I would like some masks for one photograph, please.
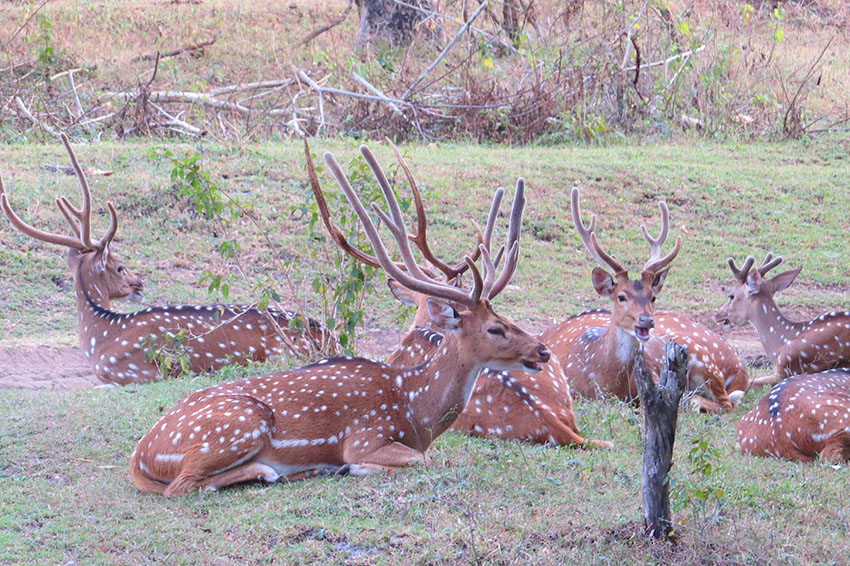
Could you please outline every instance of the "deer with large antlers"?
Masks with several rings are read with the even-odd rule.
[[[819,373],[798,375],[784,379],[759,401],[758,405],[741,419],[738,425],[736,446],[745,454],[774,457],[809,462],[818,457],[822,460],[841,464],[850,460],[850,374],[847,369],[836,369]]]
[[[395,470],[425,460],[425,452],[435,438],[448,429],[466,405],[482,367],[540,373],[551,352],[536,339],[494,311],[488,299],[494,286],[507,284],[515,269],[519,245],[515,242],[497,255],[505,254],[505,266],[498,278],[489,248],[480,245],[483,274],[468,255],[465,260],[474,282],[471,290],[464,290],[429,276],[418,265],[410,247],[402,213],[391,186],[373,154],[363,145],[360,150],[379,183],[390,211],[388,216],[375,202],[371,205],[397,243],[404,270],[391,258],[371,218],[331,153],[325,153],[325,161],[357,214],[383,271],[406,288],[429,297],[427,307],[430,318],[448,330],[438,350],[426,363],[411,367],[399,367],[357,358],[328,359],[303,368],[239,380],[194,392],[163,416],[140,441],[131,459],[131,476],[140,490],[175,496],[196,490],[214,490],[234,483],[252,480],[300,479],[323,473],[367,474]],[[521,190],[510,218],[519,230],[523,201]]]
[[[549,444],[610,447],[610,442],[586,439],[580,434],[572,407],[569,385],[557,360],[551,357],[539,374],[532,375],[522,371],[501,371],[484,368],[475,386],[468,404],[450,429],[476,436],[520,440]],[[394,366],[411,366],[423,363],[436,353],[449,329],[438,326],[428,314],[427,295],[413,291],[390,278],[388,285],[394,296],[402,303],[416,308],[412,327],[388,358],[387,363]],[[417,232],[410,237],[429,264],[442,272],[445,282],[456,282],[469,266],[465,262],[450,265],[438,258],[428,245],[426,217],[418,185],[402,155],[393,144],[389,142],[412,190],[417,218]],[[313,166],[309,150],[304,144],[311,185],[321,216],[329,234],[341,249],[359,261],[380,268],[377,259],[350,245],[333,221]],[[489,249],[502,192],[500,188],[493,202],[484,232],[478,231],[480,241]],[[513,214],[506,247],[510,249],[519,240],[520,232],[513,220],[518,218]],[[505,287],[506,281],[491,288],[488,299],[492,300]],[[517,185],[517,195],[522,194],[524,190],[522,182]],[[515,199],[514,206],[518,206],[522,200]],[[424,272],[430,267],[419,265]]]
[[[668,271],[667,267],[677,256],[681,247],[681,237],[677,237],[674,249],[662,257],[662,247],[667,238],[669,228],[668,211],[665,203],[659,203],[662,217],[662,229],[658,238],[653,239],[642,224],[641,230],[650,247],[651,255],[643,267],[639,279],[630,280],[627,269],[600,245],[595,233],[596,215],[592,216],[588,225],[581,218],[578,188],[573,188],[571,194],[572,216],[575,227],[589,255],[605,268],[613,270],[613,276],[600,266],[592,270],[592,282],[598,294],[613,302],[609,325],[605,328],[591,328],[572,341],[576,321],[569,320],[546,331],[542,336],[560,362],[574,390],[585,397],[596,398],[612,396],[625,400],[635,400],[637,393],[632,374],[635,354],[640,346],[650,340],[654,322],[653,317],[655,300],[662,287]],[[562,336],[566,331],[570,337]]]
[[[137,301],[142,299],[143,282],[122,263],[111,250],[111,243],[117,231],[118,215],[112,203],[107,202],[111,225],[100,240],[93,239],[91,223],[92,201],[88,180],[79,164],[66,135],[62,134],[62,141],[69,156],[82,192],[83,205],[77,209],[64,195],[55,202],[70,226],[73,236],[45,232],[25,223],[12,208],[0,175],[0,206],[11,224],[21,232],[39,241],[68,248],[68,263],[73,275],[78,312],[78,334],[80,346],[91,363],[95,375],[104,382],[122,385],[154,381],[163,378],[156,352],[171,350],[188,357],[188,371],[195,372],[213,370],[227,364],[248,361],[262,361],[274,354],[309,353],[312,347],[321,343],[322,333],[314,323],[305,321],[305,332],[290,327],[295,314],[271,309],[267,313],[254,308],[231,305],[198,306],[190,305],[151,307],[132,313],[120,313],[111,310],[111,301],[127,297]]]
[[[760,267],[753,269],[755,260],[752,256],[748,257],[742,267],[738,267],[732,258],[728,259],[730,268],[736,279],[736,285],[729,295],[729,300],[719,312],[716,317],[719,322],[729,325],[743,325],[749,322],[754,327],[767,354],[776,367],[774,375],[755,379],[751,382],[753,386],[771,385],[786,377],[798,374],[815,373],[831,369],[850,367],[850,312],[829,312],[809,321],[795,322],[783,316],[774,300],[774,295],[788,287],[800,272],[802,268],[791,269],[766,280],[767,273],[782,262],[783,258],[768,254]]]

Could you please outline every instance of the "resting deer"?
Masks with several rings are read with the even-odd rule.
[[[644,237],[650,245],[651,255],[643,267],[639,279],[631,280],[624,266],[601,247],[595,234],[596,216],[592,216],[590,223],[586,226],[581,218],[578,188],[573,188],[571,194],[573,223],[589,255],[603,266],[614,271],[613,278],[605,269],[597,267],[592,270],[592,281],[597,293],[613,302],[609,325],[604,328],[591,328],[576,338],[577,319],[571,319],[546,331],[542,336],[560,362],[574,391],[585,397],[598,398],[610,395],[625,400],[634,400],[638,394],[632,377],[635,351],[652,338],[650,332],[654,325],[653,317],[655,300],[662,287],[668,271],[666,267],[675,259],[681,247],[681,238],[677,237],[676,244],[671,252],[662,257],[662,248],[669,231],[668,211],[665,203],[661,202],[662,228],[658,239],[651,238],[645,227],[640,226]]]
[[[127,297],[137,301],[142,300],[143,280],[132,273],[111,251],[111,243],[118,227],[118,215],[112,203],[107,202],[111,223],[105,235],[97,241],[92,238],[91,217],[91,195],[89,185],[66,136],[61,136],[81,188],[83,200],[82,208],[75,208],[64,195],[56,200],[57,206],[70,225],[73,236],[49,233],[33,227],[23,221],[12,209],[0,176],[0,205],[11,224],[23,233],[39,241],[68,248],[68,261],[74,280],[78,314],[78,335],[81,348],[91,363],[95,375],[105,382],[122,385],[154,381],[162,378],[155,351],[176,347],[179,355],[187,355],[189,372],[211,371],[229,363],[237,363],[249,360],[262,361],[271,355],[295,352],[310,353],[312,344],[321,344],[322,334],[311,321],[305,334],[289,327],[295,314],[270,309],[269,315],[255,308],[229,305],[199,306],[188,305],[151,307],[132,313],[120,313],[111,310],[111,301]]]
[[[840,463],[850,460],[850,373],[845,369],[835,369],[820,373],[806,374],[785,378],[760,400],[757,406],[743,417],[738,425],[737,448],[747,455],[768,456],[808,462],[819,456],[821,460]]]
[[[485,368],[477,381],[468,405],[450,429],[477,436],[530,441],[549,444],[611,447],[609,442],[584,439],[579,432],[573,410],[569,387],[559,363],[553,357],[545,364],[542,373],[530,375],[522,371],[501,372]],[[411,290],[390,279],[388,285],[394,296],[402,303],[417,308],[410,331],[403,338],[399,346],[386,360],[392,366],[410,366],[424,363],[438,350],[448,330],[437,326],[428,314],[428,296]],[[450,265],[437,258],[428,245],[426,217],[417,183],[401,154],[390,142],[411,187],[417,215],[417,233],[410,237],[428,262],[442,272],[446,283],[456,282],[467,269],[467,263]],[[377,259],[351,246],[332,219],[311,160],[309,149],[305,147],[311,185],[321,216],[329,234],[341,249],[359,261],[379,268]],[[491,208],[484,233],[479,232],[479,239],[489,248],[502,192],[500,188]],[[518,217],[513,214],[506,249],[519,240]],[[523,202],[524,186],[521,181],[517,186],[514,208]],[[489,296],[490,301],[504,288],[504,284],[492,286]],[[419,265],[423,271],[429,272],[430,267]]]
[[[752,269],[755,259],[749,256],[740,270],[731,257],[728,264],[738,283],[729,295],[729,300],[716,316],[717,320],[725,324],[743,325],[749,322],[755,329],[768,356],[775,365],[775,374],[752,380],[754,386],[771,385],[786,377],[798,374],[819,372],[830,369],[850,367],[850,312],[831,312],[806,322],[793,322],[784,317],[774,301],[774,295],[788,287],[800,272],[801,268],[792,269],[765,280],[767,273],[782,262],[783,258],[768,254],[760,267]]]
[[[648,370],[655,376],[659,375],[664,363],[666,340],[671,339],[689,348],[688,385],[689,397],[695,408],[711,413],[730,412],[739,404],[749,384],[749,372],[739,356],[728,342],[710,329],[682,313],[668,313],[656,312],[653,316],[655,325],[651,333],[651,337],[644,345]],[[598,309],[575,315],[560,325],[559,344],[572,343],[588,331],[602,332],[611,322],[610,311]]]
[[[140,441],[131,459],[131,476],[140,490],[175,496],[196,490],[212,490],[247,480],[294,480],[325,473],[345,473],[357,475],[396,470],[425,460],[425,452],[435,438],[450,427],[468,401],[480,371],[484,367],[540,373],[551,352],[536,339],[494,311],[488,299],[494,286],[507,284],[515,268],[519,251],[516,241],[505,252],[505,266],[498,278],[488,247],[481,245],[482,274],[468,255],[466,261],[474,282],[471,290],[463,290],[429,276],[418,266],[410,247],[402,213],[388,180],[369,149],[362,145],[360,150],[378,181],[391,212],[388,216],[375,202],[372,207],[393,235],[405,267],[404,271],[390,257],[373,222],[331,153],[325,153],[325,161],[357,214],[383,271],[406,288],[428,296],[427,308],[430,318],[448,331],[437,352],[425,363],[411,367],[398,367],[358,358],[332,358],[298,369],[243,379],[194,392],[167,413]],[[512,221],[518,228],[522,211],[521,204],[512,211]]]

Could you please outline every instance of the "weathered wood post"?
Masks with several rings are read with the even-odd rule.
[[[635,359],[634,374],[640,401],[644,411],[644,426],[645,442],[642,477],[645,527],[647,534],[655,538],[669,538],[672,527],[669,494],[668,474],[671,469],[679,403],[686,385],[688,356],[687,348],[669,340],[666,345],[665,364],[657,384],[653,381],[650,373],[646,370],[643,349],[638,352]]]

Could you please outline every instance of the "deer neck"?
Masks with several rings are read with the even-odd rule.
[[[110,339],[109,334],[117,332],[117,330],[110,332],[110,327],[114,327],[121,315],[110,310],[110,303],[108,290],[91,279],[82,268],[78,268],[74,274],[75,290],[78,314],[78,336],[81,348],[88,358],[93,358],[96,352],[108,341],[114,341],[114,336]]]
[[[771,296],[756,304],[752,314],[749,318],[750,324],[754,327],[767,354],[775,363],[780,349],[789,341],[799,335],[799,331],[804,323],[793,322],[783,316]]]
[[[615,325],[609,325],[603,337],[599,340],[595,358],[588,371],[594,371],[600,375],[627,376],[631,375],[635,356],[641,344],[634,335]]]
[[[446,332],[437,351],[422,365],[401,369],[397,381],[400,393],[406,397],[409,409],[407,415],[423,449],[453,424],[465,407],[470,398],[480,371],[485,367],[484,363],[463,351],[459,346],[460,338],[453,332]]]

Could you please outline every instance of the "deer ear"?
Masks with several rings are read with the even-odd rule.
[[[449,302],[431,297],[427,299],[426,304],[431,320],[437,327],[452,330],[459,327],[461,320],[459,313],[455,309]]]
[[[96,252],[95,259],[95,268],[99,273],[105,271],[109,258],[109,247],[107,244],[102,251]]]
[[[666,269],[656,274],[651,284],[653,291],[657,294],[662,290],[666,277],[669,273],[669,269]]]
[[[792,283],[802,270],[802,266],[779,274],[768,281],[774,293],[779,292],[787,288]]]
[[[751,295],[757,294],[763,282],[763,279],[760,273],[756,270],[751,270],[747,275],[746,284],[748,293]]]
[[[67,254],[67,258],[68,264],[70,269],[75,269],[79,262],[82,254],[79,250],[72,248],[68,248]]]
[[[391,292],[396,299],[406,306],[417,307],[418,293],[410,290],[405,287],[392,278],[387,278],[387,284]]]
[[[593,285],[598,294],[604,297],[609,297],[615,288],[615,284],[612,277],[603,268],[595,267],[592,271],[592,279]]]

